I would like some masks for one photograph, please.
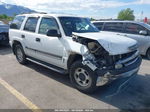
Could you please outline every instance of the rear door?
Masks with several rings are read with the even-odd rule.
[[[26,54],[29,56],[37,58],[35,57],[37,57],[36,53],[37,47],[38,46],[37,43],[35,35],[36,28],[39,18],[37,17],[28,17],[23,28],[21,35],[22,38],[24,38],[25,48]]]

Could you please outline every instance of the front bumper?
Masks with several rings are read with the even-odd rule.
[[[124,67],[120,69],[108,70],[107,73],[106,73],[103,75],[99,75],[97,81],[96,86],[102,86],[107,84],[117,79],[128,78],[132,77],[132,76],[137,74],[138,71],[142,61],[142,58],[139,56],[135,58],[133,62],[134,63],[129,64],[129,65]],[[97,73],[100,73],[101,71],[102,70],[98,70]]]

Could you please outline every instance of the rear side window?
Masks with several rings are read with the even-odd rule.
[[[146,28],[145,28],[140,25],[133,23],[126,23],[125,32],[125,33],[136,34],[140,34],[138,33],[142,30],[145,30],[146,32]]]
[[[24,20],[25,16],[16,16],[12,22],[10,26],[11,29],[20,29],[21,27],[21,25]]]
[[[106,22],[104,27],[103,30],[106,31],[118,32],[122,32],[123,30],[123,23],[117,22],[111,22],[113,23],[109,22],[108,23]]]
[[[102,30],[103,24],[105,23],[101,22],[96,22],[98,23],[92,23],[100,30]]]
[[[24,30],[32,32],[35,32],[37,23],[38,22],[38,18],[36,17],[29,17],[27,21],[26,22],[25,27],[24,25]]]
[[[58,28],[59,30],[58,25],[55,19],[53,18],[42,18],[42,20],[40,24],[39,31],[40,34],[46,34],[48,30],[54,30],[52,29],[58,30]]]

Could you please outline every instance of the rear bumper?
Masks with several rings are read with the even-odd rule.
[[[107,84],[117,79],[121,79],[125,78],[126,80],[126,78],[130,79],[131,76],[132,78],[132,76],[137,74],[138,71],[142,61],[142,59],[139,55],[135,60],[134,63],[131,64],[120,69],[108,70],[107,73],[106,72],[103,76],[99,76],[97,80],[97,84],[95,85],[100,86],[102,86]],[[99,69],[98,73],[101,72]]]

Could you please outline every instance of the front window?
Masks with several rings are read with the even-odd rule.
[[[72,17],[59,17],[60,22],[63,28],[65,33],[67,36],[71,36],[72,34],[72,32],[80,33],[95,32],[99,32],[99,30],[89,21],[90,20],[86,18]]]
[[[53,29],[58,30],[59,29],[56,21],[54,18],[42,18],[42,20],[40,24],[39,31],[40,35],[41,34],[47,35],[46,34],[48,30],[55,30]]]
[[[35,32],[37,23],[38,22],[38,18],[36,17],[29,17],[24,27],[25,32],[26,31]]]
[[[146,23],[143,23],[141,24],[150,30],[150,25]]]
[[[137,24],[131,23],[127,23],[125,29],[125,33],[134,34],[140,35],[139,34],[139,32],[143,30],[146,31],[147,31],[146,28],[145,28],[142,26]]]

